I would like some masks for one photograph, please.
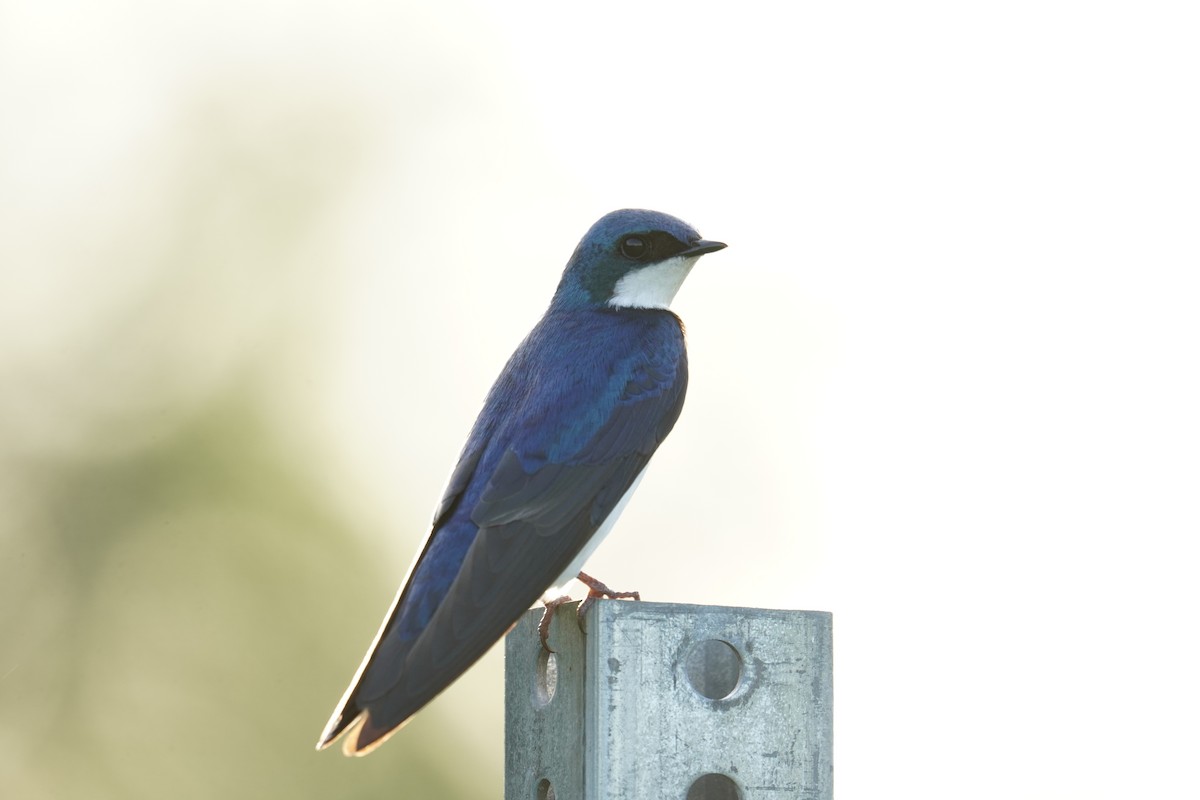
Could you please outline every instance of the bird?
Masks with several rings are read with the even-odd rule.
[[[693,227],[672,215],[641,209],[622,209],[604,215],[586,232],[569,259],[546,312],[513,353],[487,395],[434,514],[431,527],[362,662],[316,743],[319,751],[344,734],[343,750],[348,756],[370,753],[475,663],[540,598],[548,605],[540,630],[545,647],[551,606],[562,600],[563,587],[577,576],[589,586],[589,598],[637,595],[613,591],[579,571],[613,525],[643,475],[650,458],[675,425],[683,405],[688,378],[684,325],[669,306],[699,257],[726,248],[725,243],[703,239]]]

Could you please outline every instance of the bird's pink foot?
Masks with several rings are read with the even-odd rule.
[[[544,610],[543,615],[537,626],[540,641],[544,649],[549,653],[556,652],[548,645],[548,638],[551,624],[554,614],[558,607],[566,603],[571,602],[572,598],[566,595],[564,595],[549,601],[544,601]]]
[[[580,571],[576,578],[588,588],[588,595],[580,604],[577,611],[577,616],[581,623],[586,612],[598,598],[614,599],[632,599],[640,602],[640,593],[636,591],[614,591],[602,582]]]

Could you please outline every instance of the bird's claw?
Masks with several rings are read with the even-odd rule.
[[[614,591],[602,582],[580,571],[576,578],[588,588],[588,594],[578,606],[576,617],[581,630],[584,630],[583,617],[597,599],[629,599],[640,601],[640,593],[636,591]],[[549,645],[548,641],[551,623],[558,607],[572,601],[571,597],[565,595],[549,601],[544,601],[544,611],[537,628],[540,641],[545,651],[549,653],[555,652]]]
[[[541,619],[538,624],[537,629],[542,646],[547,653],[554,653],[555,651],[549,646],[548,641],[550,627],[554,614],[558,607],[571,601],[570,596],[564,595],[555,599],[544,602],[544,611]]]
[[[582,621],[587,611],[598,598],[613,599],[629,599],[640,601],[640,593],[636,591],[615,591],[602,582],[580,571],[576,578],[588,588],[588,595],[580,604],[577,610],[577,617],[582,629]]]

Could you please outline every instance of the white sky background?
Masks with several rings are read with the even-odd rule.
[[[693,380],[684,414],[619,526],[589,566],[602,579],[655,600],[832,610],[835,614],[838,797],[958,798],[1179,797],[1197,794],[1196,536],[1200,533],[1200,320],[1200,62],[1198,13],[1189,3],[760,3],[446,4],[415,10],[365,3],[201,3],[149,7],[38,3],[0,5],[2,105],[25,112],[0,133],[6,297],[0,303],[10,358],[46,358],[66,334],[42,320],[46,308],[74,302],[71,328],[97,313],[77,288],[120,292],[48,243],[62,227],[105,226],[122,213],[121,196],[96,205],[88,195],[155,151],[187,97],[240,94],[266,121],[312,102],[333,108],[353,131],[355,178],[323,226],[326,301],[310,332],[311,360],[292,368],[280,393],[281,420],[330,468],[329,482],[402,575],[487,386],[542,310],[577,239],[602,212],[634,205],[675,213],[730,248],[702,260],[674,304],[688,326]],[[500,725],[496,710],[464,731],[496,763]],[[467,677],[463,693],[500,687],[495,652],[488,677]],[[371,631],[388,598],[363,621]]]

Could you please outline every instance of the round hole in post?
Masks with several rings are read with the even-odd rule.
[[[549,704],[556,692],[558,679],[556,654],[542,648],[539,652],[535,672],[534,700],[536,705],[540,707]]]
[[[548,779],[544,778],[537,784],[536,795],[536,800],[556,800],[556,795],[553,787]]]
[[[710,639],[699,642],[691,648],[686,659],[685,668],[688,679],[694,689],[703,696],[710,699],[719,700],[730,696],[736,689],[740,680],[742,671],[742,659],[737,650],[727,642],[717,639]]]
[[[727,776],[717,773],[708,773],[697,778],[688,789],[686,800],[741,800],[741,794],[736,783]]]

